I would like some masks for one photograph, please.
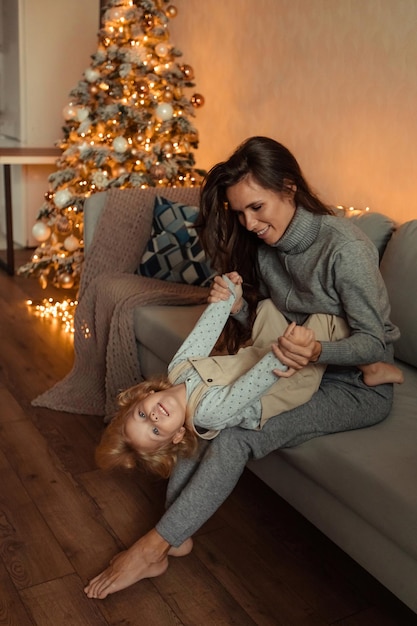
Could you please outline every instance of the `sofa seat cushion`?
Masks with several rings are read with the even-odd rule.
[[[393,408],[388,418],[377,425],[363,429],[319,437],[293,448],[273,453],[281,455],[284,460],[330,493],[351,510],[371,524],[392,541],[417,558],[417,491],[416,487],[417,469],[417,406],[416,402],[417,372],[414,368],[401,365],[405,375],[405,383],[395,387]]]
[[[134,311],[134,325],[135,335],[138,341],[152,352],[162,361],[168,364],[182,343],[186,338],[196,323],[206,307],[203,303],[202,305],[186,306],[155,306],[137,307]]]

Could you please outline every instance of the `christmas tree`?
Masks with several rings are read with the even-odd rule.
[[[98,49],[79,83],[70,93],[70,100],[63,112],[64,117],[63,138],[58,144],[63,153],[56,163],[57,169],[49,178],[49,187],[32,232],[39,244],[28,263],[17,270],[20,275],[37,277],[43,288],[50,284],[58,287],[72,289],[77,287],[83,263],[83,205],[86,197],[110,187],[187,186],[199,184],[203,173],[196,169],[192,150],[198,147],[198,132],[189,119],[204,102],[203,95],[195,93],[187,97],[185,90],[193,87],[194,72],[192,66],[178,62],[183,53],[169,42],[168,21],[177,15],[177,9],[166,0],[107,0],[98,35]]]

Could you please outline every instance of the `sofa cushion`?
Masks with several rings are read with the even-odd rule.
[[[155,199],[152,233],[138,270],[141,275],[168,281],[195,285],[208,286],[215,275],[206,259],[194,226],[198,213],[198,207],[185,205],[177,202],[173,202],[157,195]]]
[[[415,297],[417,281],[417,220],[412,220],[401,225],[394,233],[387,246],[381,262],[381,272],[387,287],[391,306],[391,320],[400,328],[401,336],[394,346],[396,358],[417,367],[417,298]]]
[[[377,248],[379,253],[379,258],[381,259],[387,244],[391,237],[395,229],[395,223],[388,217],[379,213],[363,212],[350,218],[371,240]]]

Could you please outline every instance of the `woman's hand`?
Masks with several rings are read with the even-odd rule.
[[[298,326],[293,322],[287,328],[284,334],[278,338],[277,343],[272,345],[272,350],[277,358],[285,365],[289,368],[289,372],[281,372],[277,371],[277,375],[281,377],[287,377],[293,373],[291,370],[299,371],[311,362],[316,362],[321,353],[321,343],[315,339],[314,331],[303,326]]]
[[[223,277],[219,275],[214,278],[208,298],[208,302],[211,303],[228,300],[230,297],[230,289]],[[231,310],[231,313],[236,313],[241,309],[243,302],[243,296],[242,298],[243,291],[242,287],[243,279],[238,272],[234,271],[225,274],[234,285],[235,287],[235,295],[236,297],[235,302]]]

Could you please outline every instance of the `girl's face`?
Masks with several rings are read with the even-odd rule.
[[[273,245],[281,238],[291,221],[296,209],[294,199],[295,189],[291,191],[282,193],[262,187],[249,175],[234,185],[228,188],[226,193],[230,209],[237,213],[239,222],[249,231],[254,233],[268,245]]]
[[[140,451],[147,452],[155,450],[169,442],[178,443],[182,440],[185,433],[184,423],[185,419],[185,389],[181,395],[180,384],[168,389],[151,393],[141,401],[136,404],[127,418],[124,429],[125,435],[131,445]]]

